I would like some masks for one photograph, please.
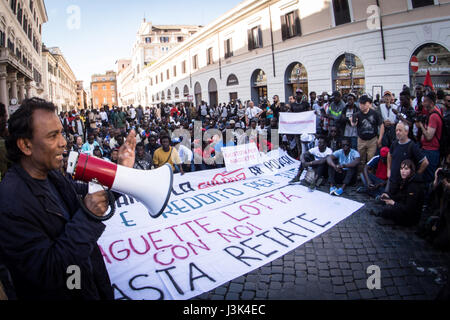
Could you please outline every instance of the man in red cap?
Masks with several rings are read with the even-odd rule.
[[[388,180],[387,171],[387,157],[389,153],[390,149],[386,147],[384,147],[380,150],[380,154],[372,158],[367,164],[361,174],[361,179],[365,186],[357,190],[360,192],[365,192],[371,196],[375,197],[379,196],[384,193],[386,184]]]

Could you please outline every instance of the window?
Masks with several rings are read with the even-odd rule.
[[[17,18],[20,24],[22,24],[23,11],[21,7],[20,2],[17,7]]]
[[[111,90],[115,90],[115,85],[111,85]]]
[[[193,64],[193,68],[194,70],[198,68],[198,55],[194,55],[192,59],[193,59],[193,63],[191,64]]]
[[[336,26],[344,24],[352,22],[351,21],[350,10],[348,0],[333,0],[333,8],[334,12],[335,24]]]
[[[103,99],[103,103],[106,104],[107,104],[107,99],[105,96]]]
[[[412,7],[413,9],[416,8],[422,7],[430,5],[434,5],[434,0],[411,0]]]
[[[261,27],[259,26],[253,28],[248,30],[248,48],[250,51],[257,48],[262,48],[263,46],[262,34]]]
[[[165,81],[164,80],[163,74],[161,71],[160,78],[161,78],[161,82]]]
[[[10,5],[11,5],[11,9],[15,15],[17,12],[17,0],[11,0]]]
[[[0,30],[0,47],[5,47],[6,41],[6,35],[4,31],[2,30]]]
[[[106,90],[106,86],[105,85],[101,88],[104,90]]]
[[[160,37],[160,42],[163,43],[169,43],[169,37]]]
[[[113,103],[117,102],[115,101],[115,97],[113,95],[112,99],[112,103]]]
[[[156,84],[158,84],[158,76],[156,76],[155,78],[156,82],[155,80]]]
[[[146,37],[145,39],[145,43],[151,43],[151,37]]]
[[[96,105],[98,105],[99,101],[99,99],[97,97],[95,100]]]
[[[184,40],[185,39],[181,36],[178,36],[177,38],[177,42],[183,42]]]
[[[185,59],[182,63],[182,74],[185,74],[187,72],[186,69],[186,61]]]
[[[212,47],[207,49],[207,65],[209,65],[213,64],[214,60],[213,62],[213,49]]]
[[[177,75],[177,67],[175,66],[173,66],[173,74],[175,78]]]
[[[166,79],[169,80],[170,78],[170,72],[168,68],[166,71]]]
[[[150,86],[153,86],[153,78],[150,78]]]
[[[225,41],[224,43],[225,59],[233,56],[232,40],[231,38],[226,40]]]
[[[296,36],[300,36],[301,34],[301,27],[299,15],[299,11],[297,10],[289,13],[283,16],[281,16],[282,35],[282,39],[284,40],[295,37]]]

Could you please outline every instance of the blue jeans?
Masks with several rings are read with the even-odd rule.
[[[369,190],[368,187],[368,183],[365,179],[364,175],[362,173],[361,176],[361,180],[363,183],[366,189],[366,193],[374,198],[381,195],[385,192],[385,187],[380,187],[374,190]],[[368,176],[371,181],[374,185],[380,184],[385,182],[385,181],[381,179],[370,173],[368,173]]]
[[[423,150],[424,155],[426,156],[429,162],[429,164],[427,168],[423,174],[423,178],[425,182],[433,182],[435,177],[435,172],[439,166],[440,154],[439,150]]]

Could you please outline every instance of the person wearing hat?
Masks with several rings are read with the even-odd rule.
[[[396,137],[395,128],[397,120],[396,112],[398,108],[393,102],[393,97],[391,91],[386,91],[384,94],[384,102],[380,106],[380,111],[382,119],[384,124],[385,130],[384,136],[382,138],[382,146],[391,146]]]
[[[310,111],[311,107],[307,100],[308,100],[306,96],[303,92],[300,88],[296,90],[295,102],[291,103],[291,112],[297,113],[300,112]]]
[[[360,170],[361,173],[367,162],[375,156],[378,147],[381,148],[381,141],[385,131],[383,123],[379,114],[371,108],[372,104],[372,99],[366,95],[362,95],[359,101],[360,111],[358,112],[352,117],[351,122],[352,126],[357,128],[358,136],[358,151],[361,157]]]
[[[376,197],[381,195],[385,192],[385,188],[387,184],[388,179],[387,172],[387,157],[390,151],[389,147],[384,147],[380,150],[380,154],[372,158],[367,164],[364,169],[363,173],[361,173],[361,180],[365,186],[357,190],[360,192],[365,192],[371,196]]]

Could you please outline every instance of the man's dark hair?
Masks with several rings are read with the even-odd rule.
[[[436,94],[432,91],[428,93],[424,96],[426,97],[433,101],[434,104],[436,104]]]
[[[55,114],[57,109],[54,104],[39,98],[25,99],[22,104],[16,112],[12,114],[8,121],[8,127],[9,135],[6,140],[5,144],[6,146],[8,159],[14,163],[18,163],[23,155],[22,151],[18,148],[17,143],[18,139],[32,139],[34,130],[33,125],[33,113],[37,110],[44,110]]]
[[[145,146],[143,142],[139,142],[138,144],[137,142],[136,148],[139,147],[140,147],[144,148]]]
[[[444,91],[441,89],[440,88],[437,92],[437,99],[441,100],[444,99],[445,95]]]
[[[410,91],[408,90],[403,90],[400,94],[400,96],[404,96],[410,99],[411,97]]]
[[[360,97],[359,102],[361,104],[366,104],[367,102],[371,103],[373,102],[371,98],[367,95],[364,95]]]
[[[345,143],[343,142],[347,142],[350,146],[351,148],[351,140],[347,137],[345,137],[341,139],[341,145]]]

